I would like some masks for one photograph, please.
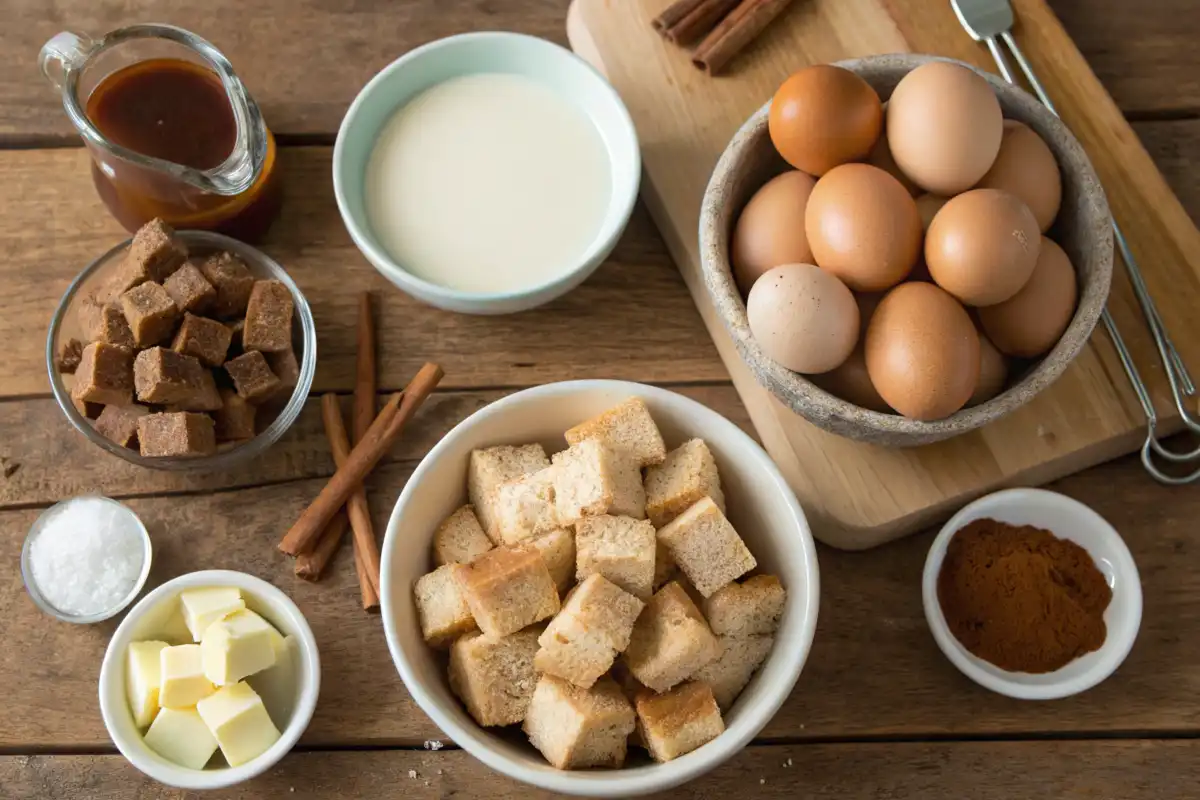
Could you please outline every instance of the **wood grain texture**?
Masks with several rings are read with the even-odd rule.
[[[766,446],[805,505],[819,539],[851,550],[873,546],[930,524],[977,495],[1011,482],[1037,484],[1111,458],[1140,444],[1143,415],[1106,336],[1101,331],[1056,384],[1019,411],[979,431],[928,447],[886,450],[838,438],[804,422],[757,385],[735,351],[702,283],[695,233],[700,201],[712,167],[737,127],[772,94],[785,75],[806,64],[901,50],[941,53],[988,66],[988,55],[961,30],[948,4],[908,0],[820,0],[794,6],[739,61],[729,78],[713,79],[696,72],[684,51],[664,45],[648,25],[664,2],[577,0],[567,27],[573,45],[606,72],[631,110],[641,136],[646,177],[642,192]],[[1187,322],[1200,296],[1200,234],[1055,18],[1040,0],[1017,0],[1023,43],[1070,125],[1088,148],[1156,297],[1186,359],[1200,364],[1200,336],[1188,336]],[[1157,356],[1123,274],[1115,281],[1110,307],[1152,391],[1161,416],[1172,426],[1166,381],[1156,372]]]
[[[1193,741],[1156,740],[1140,742],[1102,741],[1053,742],[845,744],[750,746],[710,773],[686,785],[654,797],[706,800],[735,797],[825,800],[1003,800],[1042,797],[1114,800],[1143,796],[1163,800],[1191,798],[1200,775],[1200,745]],[[369,797],[384,800],[466,797],[499,800],[545,800],[562,796],[539,791],[493,772],[461,750],[415,751],[292,753],[266,775],[228,790],[200,793],[179,791],[154,783],[117,756],[12,756],[0,758],[0,794],[11,800],[78,797],[90,800],[114,800],[136,796],[142,800],[296,800]]]

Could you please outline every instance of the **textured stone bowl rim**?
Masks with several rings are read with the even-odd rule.
[[[1085,346],[1102,313],[1110,287],[1112,267],[1112,236],[1101,242],[1093,276],[1083,288],[1071,323],[1055,347],[1020,379],[995,398],[936,421],[921,421],[865,409],[824,391],[800,374],[790,371],[767,357],[750,332],[744,301],[734,281],[728,257],[733,215],[725,226],[720,223],[722,209],[733,201],[734,181],[767,134],[770,99],[740,127],[718,161],[705,192],[700,213],[699,236],[702,275],[708,292],[740,355],[760,383],[788,407],[820,428],[850,438],[887,446],[912,446],[930,443],[978,429],[1016,410],[1055,381]],[[1062,121],[1027,92],[971,65],[952,59],[927,55],[895,54],[840,61],[834,64],[857,73],[891,71],[900,76],[935,60],[961,65],[984,77],[1005,105],[1014,106],[1054,133],[1059,147],[1052,146],[1064,176],[1069,172],[1079,185],[1086,207],[1075,226],[1108,231],[1111,217],[1102,186],[1082,146]]]

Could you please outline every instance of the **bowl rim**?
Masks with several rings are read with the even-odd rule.
[[[1085,346],[1104,312],[1111,283],[1113,255],[1111,235],[1100,243],[1102,253],[1086,294],[1080,291],[1075,313],[1059,341],[1025,374],[996,397],[938,420],[922,421],[862,408],[825,391],[803,375],[790,371],[768,358],[749,333],[744,301],[733,279],[728,253],[731,232],[715,224],[722,206],[731,201],[724,180],[735,172],[766,127],[771,103],[770,98],[738,128],[713,169],[702,200],[698,230],[700,266],[706,289],[718,310],[717,314],[755,380],[785,405],[816,426],[851,439],[904,446],[929,443],[976,430],[1018,408],[1056,381]],[[1079,178],[1094,190],[1087,193],[1092,215],[1098,219],[1112,219],[1103,187],[1085,150],[1064,122],[1027,92],[974,65],[948,57],[913,54],[888,54],[836,61],[832,65],[855,71],[877,66],[909,72],[928,63],[943,62],[965,67],[984,78],[997,96],[1062,134],[1063,145],[1081,166]],[[862,429],[857,436],[846,429],[850,427]],[[735,309],[733,319],[723,308]]]
[[[332,165],[335,198],[341,218],[354,243],[372,264],[407,293],[420,297],[433,297],[436,303],[457,308],[511,304],[531,297],[544,296],[548,299],[572,287],[598,266],[620,238],[636,203],[640,188],[641,156],[636,128],[625,104],[613,87],[596,68],[573,52],[545,39],[527,34],[503,31],[477,31],[452,35],[426,43],[400,56],[376,73],[358,92],[340,123],[334,146]],[[527,48],[538,49],[581,71],[611,103],[632,157],[626,165],[618,165],[609,160],[609,173],[613,176],[626,171],[633,175],[629,192],[619,196],[614,182],[606,212],[618,211],[613,225],[601,227],[589,248],[577,257],[576,263],[550,279],[526,288],[504,292],[472,292],[449,288],[420,278],[396,262],[369,234],[370,224],[351,213],[345,182],[347,151],[346,139],[372,95],[396,73],[414,66],[432,53],[447,48],[471,48],[494,41],[510,41]],[[461,74],[477,74],[483,71],[471,69]],[[592,115],[585,106],[579,108],[591,119]]]
[[[310,722],[316,707],[321,681],[320,657],[314,634],[305,617],[293,600],[280,589],[262,579],[244,572],[216,569],[187,573],[165,582],[142,598],[130,611],[111,637],[103,658],[98,684],[99,701],[103,720],[110,738],[124,757],[138,770],[163,784],[186,790],[198,790],[222,788],[246,781],[268,770],[292,749]],[[188,588],[209,586],[235,586],[258,596],[277,613],[285,615],[296,630],[304,663],[303,674],[308,677],[299,685],[300,695],[289,724],[272,746],[253,760],[238,766],[215,769],[193,770],[166,762],[147,758],[122,735],[118,735],[115,720],[119,712],[110,696],[125,698],[123,663],[126,649],[133,640],[133,629],[136,621],[168,595]],[[109,693],[105,689],[116,681],[120,683],[119,691]]]
[[[983,496],[963,507],[941,529],[928,550],[922,574],[922,601],[928,627],[941,652],[963,674],[984,688],[1012,698],[1026,700],[1050,700],[1064,698],[1091,689],[1112,675],[1130,653],[1139,632],[1143,606],[1142,588],[1136,564],[1126,544],[1114,527],[1091,507],[1066,495],[1040,488],[1011,488]],[[1135,621],[1118,639],[1108,635],[1098,652],[1099,658],[1087,671],[1077,676],[1042,685],[1031,685],[1008,679],[981,668],[950,631],[937,596],[937,581],[948,545],[954,534],[981,509],[1003,505],[1022,505],[1034,497],[1066,508],[1086,519],[1089,530],[1105,541],[1115,555],[1112,563],[1126,587],[1128,603]]]
[[[791,694],[811,650],[819,614],[820,582],[815,543],[802,507],[773,461],[756,441],[723,416],[693,399],[659,387],[618,380],[576,380],[546,384],[515,392],[480,409],[455,426],[422,460],[408,480],[389,517],[382,551],[381,608],[386,638],[393,661],[407,689],[422,710],[457,744],[494,771],[546,790],[587,797],[628,797],[664,790],[685,783],[716,767],[746,746],[774,716]],[[772,657],[783,659],[787,678],[767,692],[759,705],[743,710],[737,722],[714,740],[680,758],[631,774],[626,770],[534,771],[493,750],[479,735],[479,725],[462,726],[446,713],[415,677],[395,626],[391,566],[402,539],[397,530],[404,510],[417,491],[423,477],[456,441],[465,436],[480,419],[501,414],[529,399],[567,395],[593,391],[621,392],[682,405],[690,415],[698,416],[706,428],[725,427],[736,438],[741,438],[768,481],[773,484],[796,522],[801,553],[806,567],[805,603],[811,611],[801,623],[801,637],[773,650]]]
[[[59,407],[73,427],[93,443],[128,462],[147,468],[172,471],[187,470],[221,470],[257,457],[278,441],[300,415],[307,400],[316,371],[317,345],[315,323],[310,306],[298,286],[278,262],[254,246],[215,232],[184,229],[175,232],[187,245],[231,252],[263,269],[287,287],[292,296],[296,315],[300,323],[303,350],[297,382],[287,403],[272,423],[259,434],[222,452],[200,457],[148,457],[119,445],[98,433],[90,420],[84,417],[75,406],[56,364],[56,347],[62,327],[79,291],[89,278],[106,267],[132,244],[132,237],[119,243],[89,263],[73,280],[60,299],[50,323],[46,339],[45,360],[53,395]]]

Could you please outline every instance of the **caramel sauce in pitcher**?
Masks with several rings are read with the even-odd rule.
[[[201,170],[215,169],[233,152],[236,136],[235,118],[219,76],[202,65],[183,60],[162,58],[142,61],[116,71],[102,79],[87,99],[85,114],[107,139],[136,153]],[[268,149],[262,172],[250,188],[239,195],[227,196],[203,192],[168,175],[124,161],[92,164],[93,181],[103,201],[122,225],[132,231],[158,216],[176,228],[214,230],[249,242],[261,238],[278,213],[281,197],[274,138],[268,133]]]

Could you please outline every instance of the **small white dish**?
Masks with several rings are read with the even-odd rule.
[[[342,219],[356,246],[376,269],[402,291],[433,306],[450,311],[475,314],[505,314],[530,309],[563,295],[580,284],[601,264],[619,240],[636,201],[641,175],[640,151],[635,126],[617,92],[595,69],[566,49],[537,37],[507,32],[480,32],[457,35],[431,42],[401,56],[373,77],[354,99],[339,128],[333,156],[333,176],[335,196]],[[392,258],[378,242],[371,228],[363,199],[366,168],[379,133],[395,112],[423,91],[452,78],[488,72],[517,74],[534,80],[583,110],[598,130],[608,153],[611,191],[605,218],[590,247],[573,263],[565,263],[557,276],[544,284],[513,292],[479,293],[451,289],[417,277]]]
[[[99,682],[100,707],[107,731],[120,752],[140,771],[163,784],[186,790],[204,790],[228,787],[256,777],[277,763],[295,744],[312,718],[320,687],[320,660],[314,635],[297,605],[280,590],[257,577],[235,571],[210,570],[190,573],[168,581],[144,597],[126,616],[110,641],[103,660]],[[234,586],[240,589],[248,608],[260,614],[284,636],[294,636],[298,643],[295,659],[296,678],[293,697],[280,698],[280,707],[291,706],[287,720],[276,718],[277,712],[271,716],[282,735],[267,751],[247,763],[234,767],[222,767],[194,770],[182,767],[162,758],[145,744],[142,732],[136,727],[126,694],[127,647],[134,641],[162,637],[173,632],[177,640],[188,635],[180,617],[175,617],[178,595],[188,588]],[[269,710],[276,699],[263,696]]]
[[[1128,549],[1116,530],[1094,510],[1064,495],[1040,489],[1018,488],[993,493],[968,504],[946,523],[930,547],[923,574],[922,594],[926,620],[941,651],[962,673],[987,689],[1013,698],[1033,700],[1059,699],[1088,690],[1109,677],[1126,658],[1138,634],[1142,613],[1142,592],[1137,567]],[[1089,552],[1112,590],[1112,600],[1104,615],[1108,633],[1101,648],[1078,658],[1052,673],[1035,674],[1006,671],[972,654],[956,639],[946,623],[937,595],[937,581],[949,542],[955,533],[971,521],[988,518],[1015,525],[1030,525],[1050,531],[1057,537],[1075,542]]]

